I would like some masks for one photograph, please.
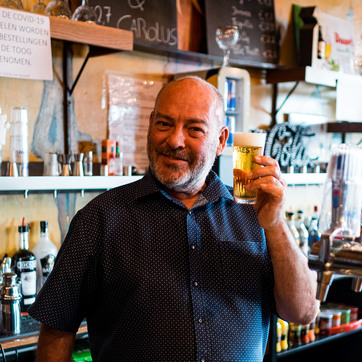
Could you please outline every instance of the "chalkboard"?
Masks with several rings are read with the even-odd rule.
[[[239,59],[245,61],[276,64],[278,61],[278,47],[276,33],[274,9],[274,0],[205,0],[205,8],[206,26],[208,54],[222,56],[223,52],[218,46],[215,39],[216,30],[218,26],[233,25],[238,26],[240,35],[239,40],[230,54],[230,59]]]
[[[160,45],[172,48],[177,48],[177,21],[176,0],[89,0],[90,6],[96,11],[98,18],[98,24],[133,31],[134,35],[134,41],[142,43],[150,43],[153,45]]]

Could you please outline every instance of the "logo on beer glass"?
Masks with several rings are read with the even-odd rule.
[[[238,203],[251,204],[255,203],[257,195],[257,191],[246,191],[244,186],[249,182],[246,177],[246,174],[260,166],[254,162],[254,157],[258,155],[263,155],[266,137],[266,133],[254,133],[234,132],[233,159],[233,187],[234,201]]]

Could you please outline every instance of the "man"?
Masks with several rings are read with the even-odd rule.
[[[31,315],[42,322],[38,351],[38,361],[64,361],[70,359],[75,334],[82,319],[87,318],[89,338],[93,360],[99,361],[262,361],[265,350],[271,313],[275,312],[286,320],[306,324],[314,319],[318,308],[315,274],[309,270],[305,256],[300,252],[290,233],[283,216],[286,185],[275,160],[264,156],[257,157],[254,161],[263,166],[247,175],[251,181],[249,188],[259,190],[256,206],[234,204],[230,187],[226,187],[210,169],[216,156],[222,153],[229,133],[224,124],[223,102],[221,96],[214,87],[199,78],[187,77],[170,83],[160,91],[150,118],[148,136],[148,154],[151,167],[142,180],[106,192],[94,199],[75,216],[58,256],[54,269],[30,310]]]

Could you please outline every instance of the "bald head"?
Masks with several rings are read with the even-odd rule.
[[[154,111],[156,110],[160,98],[166,90],[171,91],[182,92],[184,97],[186,95],[193,96],[191,90],[196,90],[196,92],[209,93],[210,97],[210,109],[214,117],[215,123],[218,129],[224,126],[225,121],[224,102],[223,97],[216,87],[215,87],[210,83],[199,77],[190,75],[171,81],[162,87],[158,94],[156,98],[155,104]]]

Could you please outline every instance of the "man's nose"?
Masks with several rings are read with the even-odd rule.
[[[168,144],[172,149],[183,148],[185,147],[185,136],[183,127],[175,127],[171,129],[170,132],[169,136],[167,140]]]

